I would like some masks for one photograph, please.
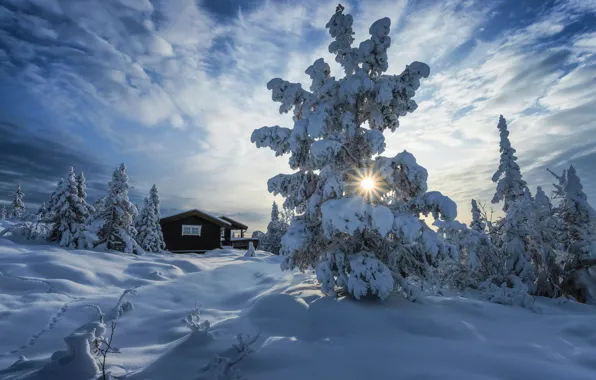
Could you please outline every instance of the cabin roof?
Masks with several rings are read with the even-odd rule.
[[[217,217],[203,211],[197,209],[193,209],[188,211],[166,217],[160,219],[160,222],[167,223],[182,219],[191,216],[196,216],[211,222],[222,227],[231,227],[232,223],[219,217]]]
[[[233,229],[240,229],[245,230],[249,227],[237,221],[225,216],[218,217],[229,223]]]

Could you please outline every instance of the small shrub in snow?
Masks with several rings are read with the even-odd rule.
[[[407,278],[423,278],[439,256],[447,253],[443,242],[419,216],[432,214],[436,218],[450,220],[456,217],[456,204],[438,192],[427,192],[427,173],[409,152],[403,152],[394,157],[372,157],[383,152],[385,147],[383,131],[394,131],[399,125],[399,117],[415,110],[417,106],[413,98],[422,78],[428,77],[430,70],[426,64],[414,61],[399,75],[387,75],[387,53],[391,40],[389,36],[390,20],[385,18],[375,21],[369,29],[370,39],[362,42],[357,48],[353,47],[352,16],[344,14],[341,4],[326,26],[334,40],[328,47],[346,72],[340,80],[330,76],[330,66],[321,59],[316,60],[306,71],[312,80],[309,92],[297,84],[274,78],[267,85],[272,92],[272,99],[281,103],[280,113],[293,112],[293,128],[263,127],[254,131],[250,140],[259,147],[270,147],[277,155],[290,154],[289,164],[294,174],[279,174],[268,181],[269,192],[285,196],[284,207],[300,214],[294,218],[282,240],[281,253],[284,257],[282,269],[316,269],[317,276],[325,291],[332,292],[337,287],[348,289],[356,298],[369,293],[385,298],[395,285],[410,290]],[[359,185],[364,177],[377,184],[372,191],[364,192]]]
[[[64,339],[68,349],[57,351],[52,355],[49,363],[43,367],[40,371],[41,378],[80,379],[95,379],[101,372],[93,352],[95,342],[103,337],[107,327],[101,322],[92,322],[81,327]]]
[[[199,377],[198,379],[211,380],[241,380],[245,379],[240,374],[239,370],[235,368],[238,363],[254,352],[252,345],[259,339],[259,334],[252,337],[249,335],[240,334],[236,336],[237,343],[232,345],[236,352],[236,356],[231,358],[216,356],[212,361],[205,369],[205,374]]]
[[[138,287],[139,286],[131,288],[125,289],[119,298],[116,304],[112,309],[110,313],[107,317],[107,320],[116,320],[126,313],[133,312],[134,308],[133,304],[129,301],[123,299],[128,295],[135,295]]]
[[[208,320],[202,321],[201,320],[200,312],[202,305],[196,306],[195,304],[195,308],[186,317],[183,321],[185,324],[193,333],[198,332],[208,334],[210,329],[210,323]]]
[[[113,339],[116,327],[116,323],[112,321],[110,332],[110,336],[108,337],[102,336],[104,335],[97,336],[93,342],[93,355],[94,355],[98,365],[100,374],[101,375],[100,379],[104,380],[119,379],[111,375],[111,373],[106,371],[107,357],[111,354],[115,354],[120,353],[119,349],[113,346]]]
[[[480,284],[479,288],[482,292],[481,297],[488,301],[505,305],[518,306],[528,308],[534,311],[538,311],[534,305],[535,299],[529,295],[529,289],[520,279],[514,276],[512,276],[506,279],[490,278]]]

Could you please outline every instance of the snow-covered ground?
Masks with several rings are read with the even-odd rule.
[[[257,380],[302,379],[542,379],[596,379],[596,308],[571,302],[558,305],[556,301],[537,299],[535,305],[538,312],[527,309],[484,302],[470,297],[427,297],[420,303],[412,303],[394,295],[384,303],[322,297],[310,276],[279,271],[279,258],[259,251],[255,258],[244,258],[241,251],[219,250],[203,255],[135,255],[64,249],[49,245],[16,244],[0,237],[0,379],[79,379],[66,371],[70,363],[55,356],[53,365],[47,365],[52,354],[66,348],[64,338],[83,325],[97,320],[97,305],[108,316],[125,289],[137,287],[136,293],[124,296],[135,308],[126,308],[117,321],[114,344],[122,353],[109,355],[109,365],[115,374],[129,373],[127,379],[200,379],[214,356],[233,357],[235,337],[238,333],[261,334],[254,346],[256,352],[239,363],[236,367],[245,378]],[[211,321],[210,337],[200,333],[191,333],[182,320],[193,310],[195,304],[202,304],[201,319]],[[13,366],[22,354],[27,359]]]

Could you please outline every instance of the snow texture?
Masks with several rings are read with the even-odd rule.
[[[127,380],[177,380],[206,379],[239,357],[237,335],[242,332],[258,339],[250,348],[254,352],[233,366],[233,372],[247,379],[276,380],[283,378],[320,380],[334,378],[350,380],[369,378],[373,367],[375,379],[394,379],[397,371],[403,379],[492,379],[593,380],[595,371],[594,364],[596,328],[596,311],[594,306],[530,296],[533,309],[519,307],[520,298],[508,288],[493,287],[492,293],[471,292],[422,297],[420,303],[407,302],[399,295],[390,295],[385,302],[359,303],[345,297],[324,297],[310,275],[280,272],[279,263],[283,258],[258,251],[252,260],[241,260],[243,251],[219,250],[200,255],[148,254],[141,256],[82,250],[66,250],[54,245],[20,245],[0,237],[0,316],[0,378],[7,380],[97,380],[97,366],[89,354],[93,338],[105,334],[95,307],[109,311],[125,290],[140,285],[134,298],[135,308],[118,319],[114,339],[121,352],[108,357],[107,370],[116,376],[126,375]],[[197,302],[201,304],[200,317],[190,317],[191,330],[184,321]],[[357,267],[364,276],[373,264],[364,261]],[[18,352],[12,352],[38,336],[36,343]],[[52,328],[39,335],[49,321]],[[498,304],[484,299],[488,298],[511,305]],[[400,358],[398,367],[389,358]],[[57,314],[66,302],[69,308]]]

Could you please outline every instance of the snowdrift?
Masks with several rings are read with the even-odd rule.
[[[421,303],[411,303],[396,295],[384,302],[358,301],[321,296],[312,276],[279,271],[280,258],[257,250],[256,257],[243,257],[244,251],[218,250],[202,255],[134,255],[78,250],[65,250],[49,245],[23,245],[0,239],[0,379],[91,379],[96,370],[94,361],[85,353],[94,336],[101,333],[98,323],[98,311],[114,318],[117,324],[113,343],[122,352],[108,356],[108,366],[114,375],[127,374],[127,380],[208,379],[206,369],[215,356],[232,357],[237,333],[261,334],[253,347],[257,352],[238,363],[237,369],[246,379],[262,380],[297,379],[546,379],[596,379],[596,308],[569,301],[560,305],[554,300],[540,299],[535,300],[536,311],[480,301],[472,296],[428,297]],[[197,304],[201,305],[201,319],[211,323],[210,333],[191,332],[183,321]],[[136,287],[136,294],[128,294],[119,302],[123,292]]]

